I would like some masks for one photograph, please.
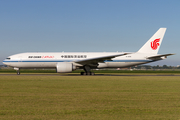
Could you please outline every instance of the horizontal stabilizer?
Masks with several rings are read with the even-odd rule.
[[[166,57],[172,55],[176,55],[174,54],[165,54],[161,55],[158,55],[149,57],[146,59],[158,59],[162,57]]]

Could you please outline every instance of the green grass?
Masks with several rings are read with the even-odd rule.
[[[10,119],[17,120],[21,119],[24,120],[28,119],[29,120],[35,119],[36,120],[45,120],[43,119],[52,120],[58,119],[67,120],[85,120],[83,119],[92,120],[132,120],[136,119],[143,120],[141,119],[158,120],[160,119],[165,120],[180,120],[180,76],[165,76],[167,77],[159,76],[91,76],[24,76],[6,76],[0,75],[0,119],[3,120]]]

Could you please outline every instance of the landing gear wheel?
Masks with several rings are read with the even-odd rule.
[[[86,73],[85,72],[81,72],[81,75],[86,75]]]
[[[95,73],[93,72],[91,72],[91,75],[95,75]]]
[[[20,75],[20,71],[17,71],[17,75]]]
[[[90,72],[86,73],[87,72],[82,72],[79,74],[84,75],[95,75],[95,73],[94,72]]]
[[[87,72],[86,75],[91,75],[91,72]]]

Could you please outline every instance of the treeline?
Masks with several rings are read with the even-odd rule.
[[[180,66],[175,66],[177,67],[173,66],[169,66],[165,65],[161,66],[157,65],[157,66],[143,65],[140,65],[136,66],[130,67],[130,69],[180,69]]]

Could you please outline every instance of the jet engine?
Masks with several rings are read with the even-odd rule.
[[[57,73],[66,73],[71,72],[76,69],[76,66],[73,65],[73,63],[65,62],[59,62],[61,63],[57,63],[56,68]]]

